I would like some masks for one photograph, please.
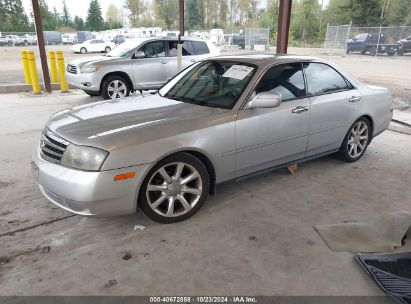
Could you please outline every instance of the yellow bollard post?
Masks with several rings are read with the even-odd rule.
[[[56,55],[55,51],[51,50],[49,52],[49,59],[51,78],[51,82],[53,83],[57,83],[58,81],[58,77],[56,59]]]
[[[31,84],[31,78],[30,73],[29,66],[27,58],[27,52],[28,51],[25,50],[21,51],[21,56],[23,68],[24,74],[25,83],[27,84]]]
[[[40,94],[40,85],[39,83],[37,71],[35,57],[34,51],[27,51],[27,57],[29,68],[32,85],[33,91],[36,94]]]
[[[57,62],[59,75],[60,81],[61,91],[64,92],[68,92],[68,85],[66,81],[65,74],[65,67],[63,53],[62,51],[57,51]]]

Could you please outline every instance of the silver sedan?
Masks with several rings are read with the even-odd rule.
[[[62,208],[81,215],[108,215],[134,213],[139,208],[152,220],[163,223],[171,223],[189,218],[199,210],[209,194],[214,194],[216,185],[225,181],[334,153],[343,161],[354,162],[361,158],[371,140],[387,128],[392,117],[391,96],[387,89],[364,84],[330,62],[317,58],[292,56],[252,55],[254,56],[218,57],[195,64],[180,73],[154,94],[100,102],[61,111],[51,117],[33,151],[32,169],[41,191],[47,199]]]

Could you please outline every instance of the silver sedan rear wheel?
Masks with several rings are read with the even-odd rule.
[[[109,83],[108,88],[107,87],[108,94],[111,99],[122,98],[126,96],[127,96],[127,88],[124,82],[120,80],[113,80],[113,81]]]
[[[147,202],[152,210],[161,216],[166,217],[177,217],[186,214],[194,208],[200,199],[203,191],[202,187],[203,183],[200,173],[192,166],[183,162],[175,162],[160,167],[150,178],[147,186],[146,193]]]
[[[347,143],[348,154],[353,158],[356,158],[362,154],[367,146],[368,140],[369,139],[368,134],[369,133],[367,124],[363,121],[360,120],[353,126],[349,135]]]

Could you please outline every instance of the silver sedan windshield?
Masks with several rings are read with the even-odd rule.
[[[172,99],[204,106],[215,107],[227,109],[231,109],[235,104],[239,98],[254,74],[256,69],[253,65],[231,61],[210,60],[191,69],[184,74],[178,81],[165,92],[163,96]]]

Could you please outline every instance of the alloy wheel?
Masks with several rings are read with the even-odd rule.
[[[355,158],[362,154],[366,148],[368,141],[369,136],[368,135],[368,128],[367,124],[363,121],[358,121],[352,128],[347,142],[348,152],[349,155],[353,158]]]
[[[127,93],[127,88],[123,81],[119,80],[113,80],[113,81],[109,83],[107,91],[110,98],[113,99],[125,97]]]
[[[158,169],[151,177],[147,185],[146,196],[148,204],[153,211],[162,216],[167,217],[175,217],[180,216],[192,210],[199,200],[202,194],[202,181],[200,173],[192,166],[186,163],[180,162],[174,162],[166,165]]]

